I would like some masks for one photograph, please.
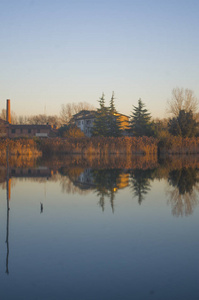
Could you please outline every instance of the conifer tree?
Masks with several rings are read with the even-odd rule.
[[[153,135],[152,125],[151,120],[151,116],[147,109],[145,108],[145,104],[143,103],[141,99],[139,99],[138,102],[138,106],[133,106],[134,108],[131,116],[130,125],[130,130],[133,134],[135,136],[148,136]]]
[[[109,131],[108,126],[108,110],[106,106],[105,105],[105,97],[104,92],[99,100],[99,102],[100,108],[97,109],[96,116],[93,127],[92,131],[92,135],[95,136],[108,136]]]
[[[109,134],[107,135],[115,137],[121,136],[121,131],[120,126],[121,128],[121,123],[119,119],[119,117],[116,110],[114,100],[114,92],[112,92],[112,96],[110,102],[109,110],[108,121]]]

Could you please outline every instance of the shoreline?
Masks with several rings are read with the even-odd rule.
[[[150,137],[128,137],[114,138],[95,137],[91,138],[50,138],[40,139],[36,138],[30,139],[25,138],[13,139],[0,139],[0,157],[4,158],[9,150],[9,156],[20,156],[35,157],[59,155],[95,155],[103,157],[111,155],[124,156],[129,156],[133,155],[142,156],[158,156],[183,155],[191,155],[199,154],[199,138],[189,138],[173,137],[162,140],[160,140]]]

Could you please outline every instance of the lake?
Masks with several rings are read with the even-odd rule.
[[[117,159],[114,164],[110,158],[93,161],[70,158],[66,159],[44,161],[2,164],[0,171],[0,279],[1,285],[0,300],[19,299],[48,299],[91,300],[170,299],[199,299],[199,240],[198,236],[199,220],[199,158],[171,159],[159,161],[136,159],[124,164],[124,159]]]

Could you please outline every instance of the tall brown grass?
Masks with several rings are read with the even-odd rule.
[[[81,138],[77,139],[73,138],[60,138],[46,139],[41,141],[40,148],[44,154],[98,154],[102,155],[113,154],[141,154],[146,155],[153,154],[157,154],[157,140],[153,138],[143,137],[136,138],[136,137],[107,138],[101,137],[93,137],[91,138]]]
[[[36,142],[32,139],[1,139],[0,142],[0,157],[2,157],[6,156],[7,148],[9,151],[9,155],[13,155],[17,156],[21,155],[32,156],[39,156],[42,154],[40,150],[38,150],[38,146]]]
[[[158,144],[160,153],[165,154],[199,154],[199,138],[186,138],[171,136],[167,137],[165,137],[159,140]]]

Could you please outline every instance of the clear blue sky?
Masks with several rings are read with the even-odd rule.
[[[199,99],[199,40],[198,36],[199,22],[199,0],[136,0],[69,0],[0,0],[0,110],[6,107],[6,98],[11,98],[11,110],[18,115],[27,115],[43,113],[52,114],[59,114],[62,104],[73,102],[88,102],[98,107],[97,101],[104,91],[107,105],[114,90],[116,98],[115,102],[117,110],[128,115],[132,112],[132,105],[136,105],[140,97],[153,117],[164,117],[167,100],[171,97],[172,88],[179,87],[192,89]]]

